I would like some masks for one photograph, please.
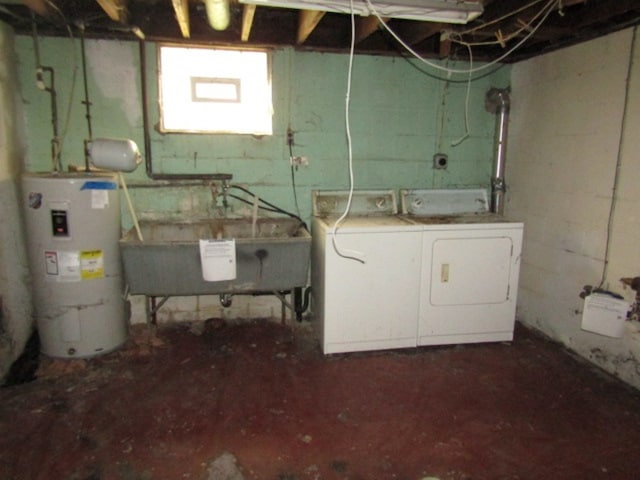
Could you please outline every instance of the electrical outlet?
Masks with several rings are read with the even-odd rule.
[[[292,129],[290,128],[288,128],[286,134],[286,144],[290,146],[294,145],[294,133]]]
[[[309,162],[308,157],[304,156],[292,156],[294,157],[290,157],[290,162],[292,166],[308,166]]]

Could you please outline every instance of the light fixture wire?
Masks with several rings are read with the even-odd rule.
[[[465,69],[456,69],[445,67],[424,58],[413,49],[396,34],[381,17],[370,0],[365,0],[371,12],[378,20],[381,26],[404,48],[418,60],[431,68],[451,74],[471,74],[486,70],[499,63],[510,55],[534,35],[552,12],[558,0],[549,0],[542,9],[545,13],[537,24],[531,27],[529,33],[525,36],[504,54],[493,60],[478,67]],[[455,42],[464,45],[468,43],[456,38],[449,32],[449,38]]]

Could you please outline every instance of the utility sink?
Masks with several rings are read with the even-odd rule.
[[[139,241],[135,228],[129,229],[120,241],[125,277],[130,293],[151,296],[168,296],[226,294],[282,291],[306,286],[307,280],[311,242],[311,235],[299,220],[291,218],[257,218],[255,222],[250,219],[209,219],[190,221],[156,220],[139,222],[143,240]],[[199,239],[235,239],[237,278],[233,280],[208,282],[203,280],[200,260]]]

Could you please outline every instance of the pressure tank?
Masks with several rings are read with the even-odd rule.
[[[80,358],[92,357],[115,350],[126,341],[128,318],[123,292],[123,279],[118,240],[120,236],[120,210],[117,176],[107,173],[33,173],[24,175],[22,181],[23,205],[37,327],[40,336],[41,352],[51,357]]]

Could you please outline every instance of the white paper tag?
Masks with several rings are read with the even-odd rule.
[[[91,190],[91,209],[105,209],[109,204],[108,190]]]
[[[82,281],[80,265],[80,255],[78,251],[57,251],[58,259],[59,275],[57,279],[60,282],[77,282]]]
[[[232,280],[236,278],[236,261],[235,240],[218,240],[200,239],[200,254],[203,279],[206,281],[217,281]]]

